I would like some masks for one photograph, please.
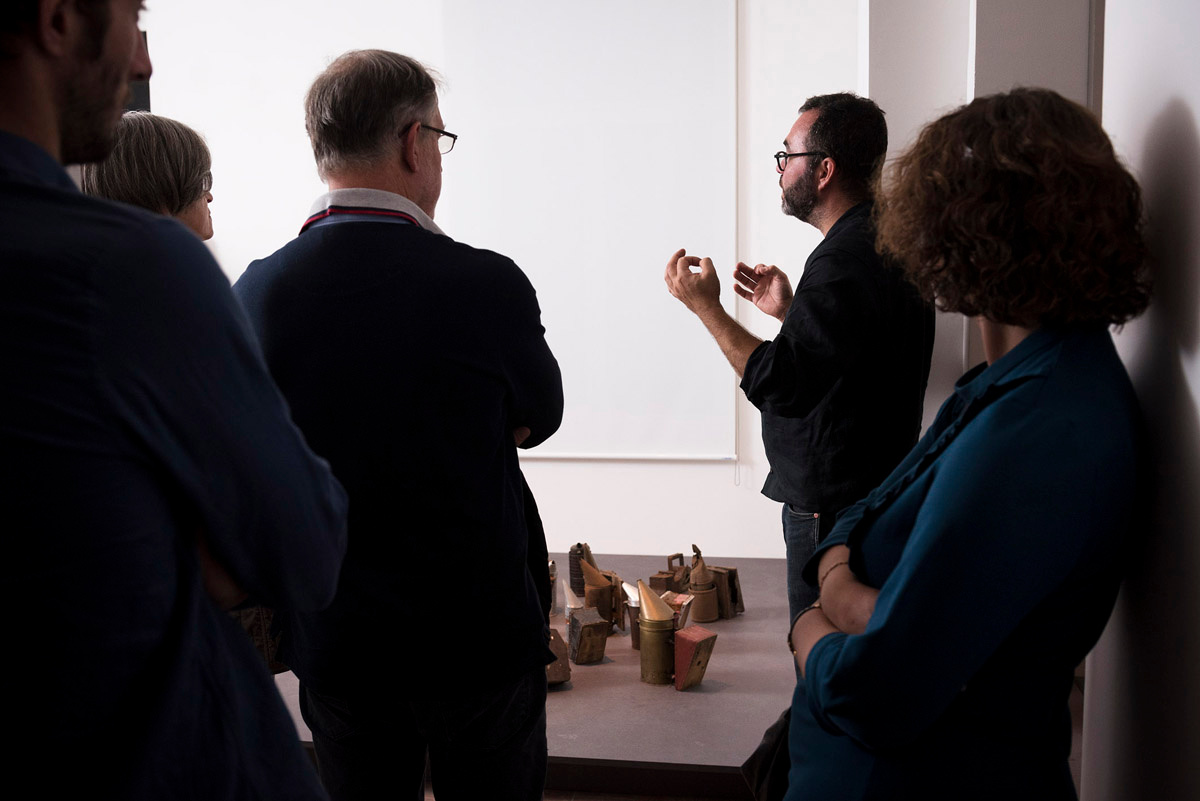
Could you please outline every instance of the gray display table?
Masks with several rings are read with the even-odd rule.
[[[764,731],[790,702],[796,674],[785,642],[788,619],[783,559],[737,559],[705,554],[708,563],[738,568],[746,611],[737,617],[701,625],[719,635],[703,683],[686,691],[640,683],[639,653],[631,648],[629,632],[618,630],[607,640],[605,660],[594,665],[573,665],[571,682],[551,690],[547,704],[550,768],[548,786],[555,788],[700,797],[742,798],[742,783],[737,769],[758,744]],[[667,566],[665,557],[595,554],[598,565],[632,584]],[[287,672],[277,677],[277,684],[292,713],[302,740],[312,738],[298,711],[296,678]],[[558,564],[560,585],[569,581],[566,554],[551,554]],[[566,638],[564,618],[555,614],[550,623]]]

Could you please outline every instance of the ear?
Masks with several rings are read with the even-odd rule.
[[[412,173],[419,172],[420,161],[418,157],[418,151],[419,135],[421,130],[419,120],[410,124],[401,137],[401,157],[406,170]]]
[[[41,0],[38,4],[38,13],[33,34],[33,39],[36,47],[49,55],[61,57],[70,53],[73,46],[73,37],[77,36],[82,23],[75,5],[75,0]]]
[[[826,191],[830,186],[836,175],[836,163],[831,157],[825,156],[816,170],[817,186],[818,191]]]

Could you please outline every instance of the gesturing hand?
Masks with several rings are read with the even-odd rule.
[[[670,293],[695,314],[702,315],[706,312],[720,307],[720,285],[711,259],[687,256],[685,249],[680,249],[672,256],[667,265],[664,278]],[[700,266],[700,273],[693,273],[690,268],[694,266]]]
[[[792,301],[793,294],[789,279],[780,269],[773,265],[758,264],[751,268],[740,261],[734,273],[735,280],[734,291],[741,297],[752,302],[765,313],[782,321]]]

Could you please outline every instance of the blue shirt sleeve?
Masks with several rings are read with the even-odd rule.
[[[1021,405],[1005,418],[983,422],[963,434],[931,469],[934,473],[911,531],[896,534],[908,537],[898,564],[883,584],[866,631],[862,635],[830,634],[820,640],[808,655],[805,680],[807,702],[814,717],[828,731],[847,734],[866,748],[898,747],[932,725],[967,687],[979,669],[1050,596],[1061,591],[1068,577],[1095,556],[1097,543],[1124,520],[1133,479],[1132,464],[1116,463],[1097,452],[1094,440],[1066,414],[1039,414],[1034,404]]]
[[[196,238],[172,221],[159,218],[120,238],[103,262],[107,273],[101,286],[97,359],[115,408],[151,457],[173,476],[195,508],[196,520],[214,556],[253,599],[274,607],[304,611],[325,608],[333,597],[346,544],[346,496],[325,462],[311,452],[290,419],[286,405],[267,372],[257,344],[225,278],[206,249]]]

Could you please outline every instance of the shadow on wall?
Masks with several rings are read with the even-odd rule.
[[[1086,798],[1163,799],[1200,799],[1200,772],[1194,763],[1200,752],[1200,416],[1200,140],[1194,111],[1180,100],[1172,100],[1153,121],[1142,158],[1141,180],[1149,217],[1148,235],[1155,271],[1155,299],[1144,319],[1130,326],[1136,342],[1129,364],[1148,424],[1153,451],[1153,500],[1146,526],[1135,541],[1121,603],[1113,621],[1119,650],[1109,655],[1117,682],[1111,689],[1114,715],[1108,724],[1120,747],[1110,768],[1110,786]]]

